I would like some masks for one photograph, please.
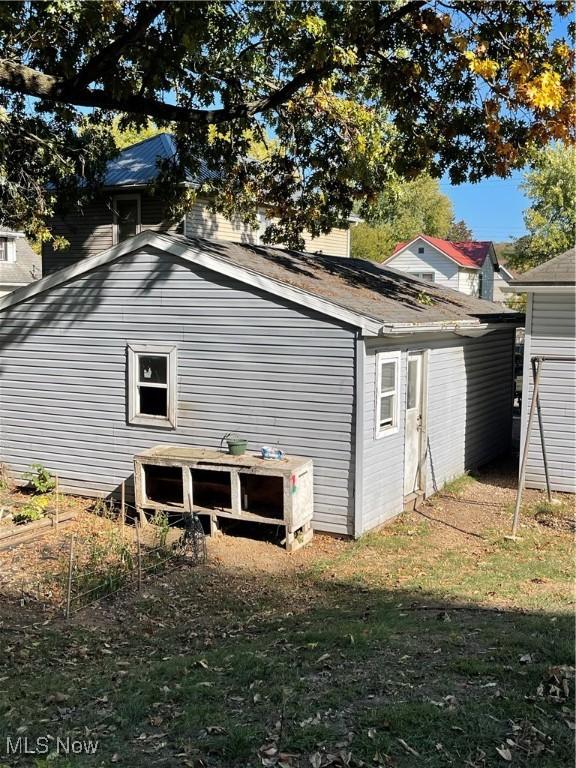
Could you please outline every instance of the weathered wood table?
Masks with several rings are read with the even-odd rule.
[[[285,527],[285,543],[287,551],[293,551],[308,542],[312,537],[311,523],[313,512],[313,462],[308,458],[289,456],[279,460],[262,459],[259,454],[247,453],[239,457],[213,449],[158,445],[134,457],[134,467],[136,508],[144,520],[146,511],[194,513],[209,516],[211,533],[218,531],[218,518],[278,525]]]

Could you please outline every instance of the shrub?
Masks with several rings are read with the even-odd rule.
[[[38,520],[45,516],[47,507],[50,501],[50,497],[46,495],[37,497],[21,507],[13,516],[14,523],[19,524],[24,524]]]
[[[23,478],[28,481],[28,485],[35,493],[40,494],[48,493],[54,489],[56,484],[54,476],[42,465],[38,463],[30,465],[30,470],[23,475]]]

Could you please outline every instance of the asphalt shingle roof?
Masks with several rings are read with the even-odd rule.
[[[536,285],[540,284],[547,285],[576,285],[576,247],[573,247],[542,264],[520,275],[510,283],[513,285]]]
[[[191,238],[163,233],[162,237],[188,244],[212,256],[266,277],[325,299],[343,308],[387,324],[418,324],[422,325],[463,320],[494,321],[512,321],[521,316],[498,304],[473,297],[451,289],[441,287],[434,283],[417,279],[397,270],[366,260],[303,253],[271,247]]]

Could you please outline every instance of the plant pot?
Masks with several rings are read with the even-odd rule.
[[[247,446],[247,441],[244,439],[227,439],[228,453],[237,456],[242,455],[246,452]]]

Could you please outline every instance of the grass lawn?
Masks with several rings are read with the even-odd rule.
[[[538,505],[540,494],[528,494],[520,541],[507,541],[514,493],[505,476],[494,473],[451,485],[422,508],[353,543],[317,536],[311,547],[290,556],[274,545],[227,536],[210,543],[210,564],[173,572],[146,584],[142,596],[127,595],[76,615],[70,624],[60,620],[23,626],[14,607],[0,609],[3,644],[0,656],[0,765],[68,768],[72,766],[267,766],[319,768],[323,766],[535,766],[549,768],[573,764],[573,653],[572,585],[573,536],[564,524],[569,502],[553,513]],[[55,755],[43,756],[2,754],[8,737],[27,736],[30,749],[41,736],[99,740],[96,755]]]

